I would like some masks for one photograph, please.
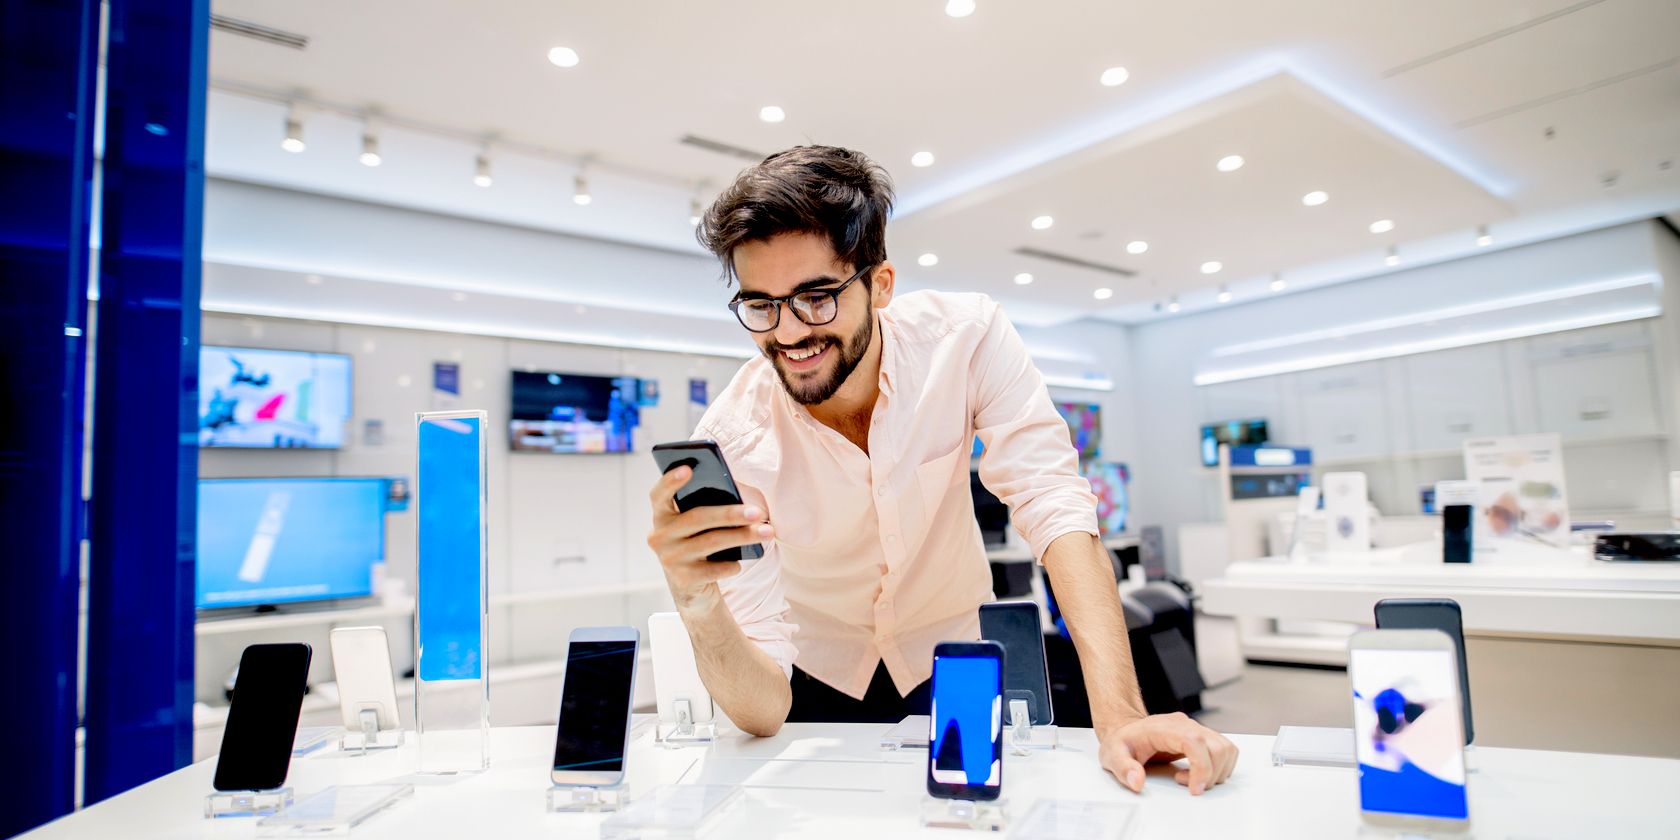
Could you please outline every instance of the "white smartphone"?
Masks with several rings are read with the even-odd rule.
[[[690,723],[710,723],[714,716],[713,701],[699,675],[691,640],[677,612],[658,612],[649,617],[649,640],[653,662],[657,712],[660,723],[679,724],[677,701],[686,700],[689,705]]]
[[[401,727],[397,704],[394,673],[385,630],[379,626],[333,628],[330,634],[330,646],[344,726],[351,733],[361,732],[361,713],[371,709],[377,713],[379,731],[395,731]]]
[[[583,627],[570,633],[551,778],[555,785],[614,787],[622,782],[625,771],[639,639],[638,631],[631,627]]]
[[[1354,707],[1354,734],[1363,822],[1377,829],[1432,833],[1464,833],[1469,825],[1463,722],[1456,648],[1451,637],[1441,631],[1380,629],[1357,632],[1349,641],[1349,671]]]

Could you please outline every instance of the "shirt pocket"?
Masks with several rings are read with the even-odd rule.
[[[971,445],[965,441],[946,453],[937,456],[919,465],[916,469],[916,482],[923,507],[923,525],[930,525],[944,503],[951,499],[958,484],[959,467],[965,465],[964,460],[970,453]],[[968,484],[965,480],[961,485],[965,490]]]

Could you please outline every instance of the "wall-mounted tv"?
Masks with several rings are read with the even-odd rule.
[[[1101,437],[1101,408],[1099,404],[1057,402],[1056,408],[1068,425],[1071,441],[1078,452],[1080,461],[1098,457],[1100,453]]]
[[[199,446],[206,447],[283,448],[341,448],[351,411],[351,361],[348,355],[201,345],[199,373]]]
[[[1088,481],[1097,500],[1097,511],[1100,531],[1104,537],[1119,535],[1125,531],[1129,512],[1129,470],[1125,464],[1110,462],[1090,461],[1082,465],[1081,473]]]
[[[573,373],[516,371],[512,373],[510,447],[515,452],[568,453],[617,453],[634,451],[633,433],[640,420],[639,406],[642,396],[642,382],[634,377],[614,377]]]
[[[1235,420],[1203,425],[1201,429],[1200,444],[1202,462],[1204,466],[1217,466],[1219,462],[1218,450],[1221,443],[1233,446],[1245,446],[1266,444],[1269,439],[1266,419],[1255,419]]]
[[[201,479],[198,486],[196,605],[201,610],[368,597],[373,594],[373,567],[383,560],[388,480],[383,478],[266,478],[258,479]]]

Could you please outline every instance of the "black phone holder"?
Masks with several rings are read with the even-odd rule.
[[[1058,743],[1057,728],[1054,724],[1033,725],[1031,711],[1036,705],[1036,695],[1032,690],[1005,690],[1005,723],[1007,727],[1007,740],[1015,755],[1024,756],[1038,750],[1054,749]]]

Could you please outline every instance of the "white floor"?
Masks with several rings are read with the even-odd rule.
[[[1244,664],[1239,677],[1203,694],[1204,711],[1198,718],[1203,724],[1218,731],[1230,733],[1274,735],[1280,725],[1343,727],[1351,726],[1351,704],[1348,698],[1349,688],[1345,671],[1289,666]]]

